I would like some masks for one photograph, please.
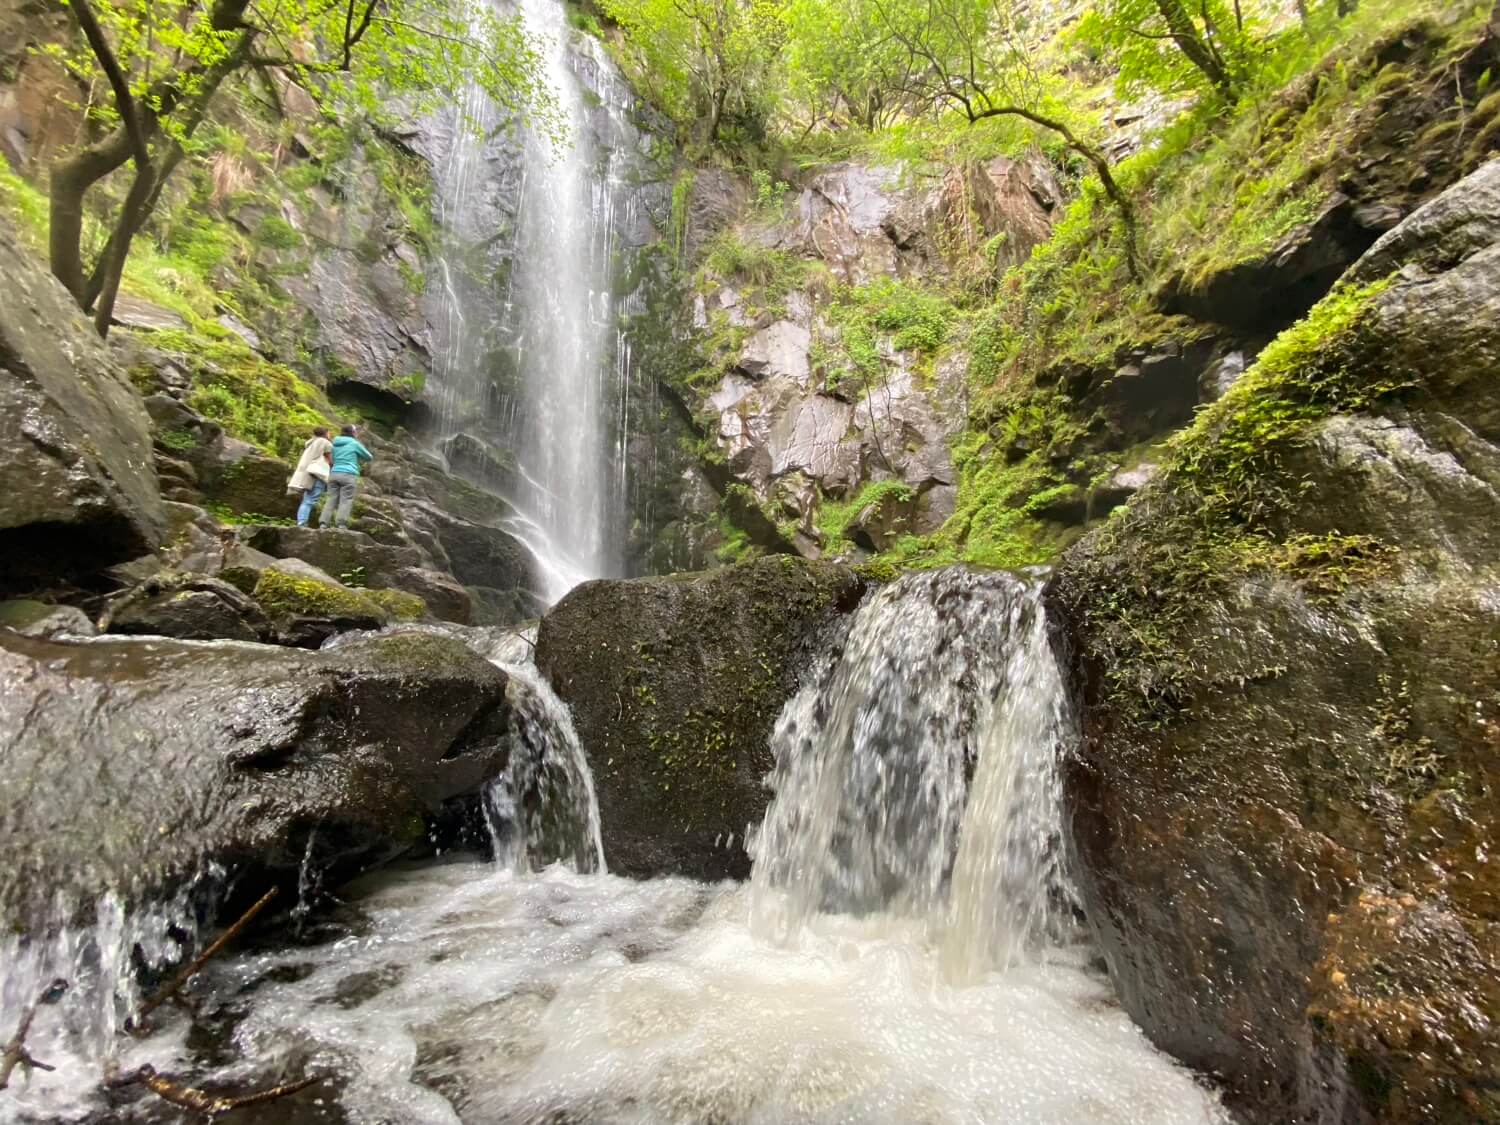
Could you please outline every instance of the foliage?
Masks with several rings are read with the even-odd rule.
[[[817,524],[824,537],[824,550],[837,551],[840,544],[846,541],[849,526],[866,510],[877,509],[888,501],[898,504],[908,504],[915,496],[910,486],[899,480],[889,479],[868,482],[852,497],[843,502],[835,502],[825,497],[821,499],[817,509]]]
[[[726,122],[734,121],[754,134],[762,131],[775,95],[769,76],[784,34],[778,6],[773,0],[603,0],[602,9],[624,31],[627,70],[652,101],[702,144],[713,144]]]
[[[213,339],[187,332],[165,331],[153,333],[150,343],[173,358],[190,374],[193,383],[187,401],[191,408],[222,425],[231,436],[250,442],[279,457],[295,460],[314,425],[334,426],[333,411],[319,391],[287,368],[264,359],[236,339]]]

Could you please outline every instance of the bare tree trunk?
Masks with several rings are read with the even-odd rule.
[[[1166,22],[1171,37],[1187,58],[1225,95],[1232,95],[1234,91],[1231,79],[1223,64],[1206,41],[1180,0],[1155,0],[1156,7]]]
[[[82,245],[85,194],[93,185],[128,162],[132,155],[132,143],[125,130],[119,128],[104,139],[56,163],[51,170],[50,181],[49,257],[52,271],[82,307],[86,307]]]

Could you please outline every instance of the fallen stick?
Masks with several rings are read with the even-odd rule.
[[[217,939],[173,977],[167,985],[143,1003],[127,1027],[134,1033],[145,1028],[145,1020],[160,1005],[173,998],[203,967],[207,962],[238,935],[278,894],[278,888],[272,887]]]
[[[261,1104],[294,1094],[322,1080],[320,1076],[309,1077],[297,1082],[280,1085],[246,1095],[235,1096],[213,1093],[177,1082],[157,1072],[153,1066],[146,1064],[128,1072],[107,1072],[102,1084],[108,1089],[119,1089],[138,1084],[143,1085],[157,1096],[173,1105],[201,1114],[212,1120],[241,1108]]]
[[[51,1072],[56,1068],[37,1059],[26,1050],[25,1042],[38,1007],[55,1003],[65,993],[69,986],[66,980],[57,977],[24,1012],[13,1035],[0,1054],[0,1090],[6,1089],[12,1074],[18,1066],[26,1073],[36,1070]]]

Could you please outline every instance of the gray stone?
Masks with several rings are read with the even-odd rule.
[[[443,572],[419,567],[406,567],[382,576],[381,585],[421,597],[434,617],[459,624],[471,624],[474,614],[473,599],[469,591],[452,576]]]
[[[1409,215],[1401,224],[1381,237],[1350,270],[1349,279],[1356,283],[1373,282],[1412,260],[1437,266],[1455,264],[1477,250],[1500,242],[1500,160],[1492,160]]]
[[[65,637],[86,638],[94,636],[96,631],[93,623],[82,610],[73,606],[49,604],[29,599],[17,599],[0,602],[0,629],[7,629],[28,637],[43,639],[55,639]]]
[[[227,640],[256,641],[270,638],[271,622],[254,600],[230,583],[202,575],[175,574],[170,572],[151,577],[144,584],[113,599],[106,611],[109,633],[162,636],[185,640]]]
[[[152,465],[149,421],[132,387],[61,285],[20,244],[7,221],[0,217],[0,276],[6,279],[6,308],[0,323],[0,481],[0,588],[97,570],[154,549],[161,542],[166,522]]]
[[[189,327],[185,319],[175,311],[145,299],[127,294],[121,294],[117,297],[112,313],[112,322],[117,325],[140,330],[184,330]]]
[[[745,375],[757,380],[772,376],[783,376],[791,379],[801,386],[806,386],[810,376],[808,352],[812,340],[807,326],[788,320],[779,320],[752,335],[743,347],[735,368]]]
[[[8,872],[0,886],[0,922],[10,931],[43,933],[74,909],[88,909],[104,892],[117,892],[130,909],[217,865],[242,895],[255,896],[271,881],[296,880],[304,864],[331,881],[397,855],[419,841],[445,802],[468,800],[505,765],[505,676],[457,640],[433,636],[373,637],[320,654],[238,643],[115,638],[67,644],[0,635],[0,791],[0,837]]]

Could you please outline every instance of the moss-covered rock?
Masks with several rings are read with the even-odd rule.
[[[420,620],[428,616],[428,606],[422,598],[416,595],[393,589],[369,589],[364,592],[366,597],[387,613],[392,621],[401,622],[411,622]]]
[[[589,582],[575,589],[541,620],[536,661],[571,710],[595,777],[609,869],[635,877],[677,872],[702,878],[743,877],[751,864],[744,848],[746,830],[760,821],[770,795],[763,782],[773,764],[767,742],[773,723],[806,666],[819,633],[835,625],[859,600],[864,582],[841,565],[804,562],[783,554],[705,573],[662,578]]]
[[[1408,265],[1398,276],[1340,289],[1265,351],[1256,366],[1168,450],[1161,476],[1065,557],[1049,593],[1074,661],[1083,713],[1083,745],[1067,779],[1085,903],[1126,1006],[1157,1043],[1197,1068],[1223,1076],[1243,1117],[1257,1122],[1488,1121],[1500,1118],[1494,1078],[1500,1031],[1484,1013],[1500,1011],[1500,874],[1488,858],[1500,843],[1500,365],[1500,246],[1483,223],[1463,245],[1432,258],[1411,244],[1387,266]]]
[[[347,587],[311,565],[296,559],[278,560],[260,572],[251,591],[252,596],[274,622],[280,643],[304,647],[316,647],[333,634],[350,630],[379,628],[390,620],[389,611],[361,590]]]

